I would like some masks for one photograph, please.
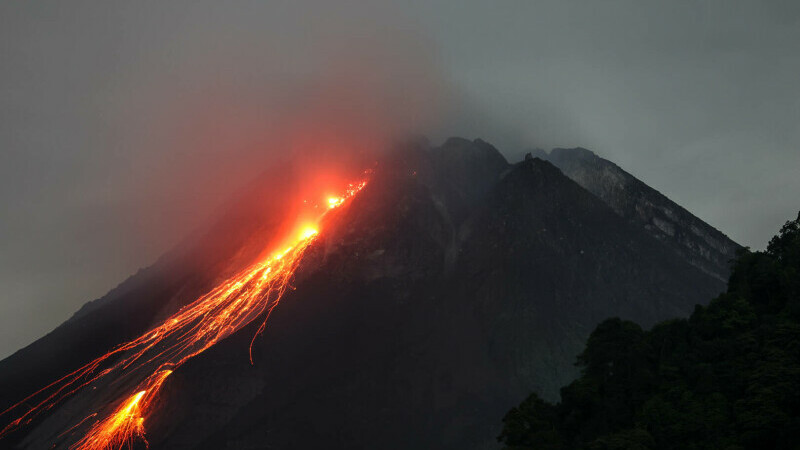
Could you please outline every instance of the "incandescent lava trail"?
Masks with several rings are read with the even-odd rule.
[[[117,388],[120,392],[112,391],[106,396],[111,399],[96,410],[87,412],[84,418],[61,434],[54,445],[68,445],[72,449],[118,449],[128,447],[139,441],[146,443],[144,419],[155,406],[159,390],[170,374],[185,362],[260,317],[265,317],[253,340],[264,330],[270,314],[290,287],[290,282],[305,252],[318,235],[318,227],[325,214],[347,202],[366,185],[366,180],[350,185],[341,195],[326,198],[326,211],[318,216],[316,221],[305,225],[294,235],[285,240],[286,245],[266,258],[242,270],[136,339],[125,343],[27,397],[3,412],[0,416],[17,417],[0,431],[0,439],[16,429],[29,424],[43,413],[53,409],[73,394],[86,389],[96,390]],[[83,430],[83,437],[74,437]]]

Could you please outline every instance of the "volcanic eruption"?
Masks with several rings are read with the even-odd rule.
[[[209,231],[141,272],[102,299],[90,303],[60,328],[0,364],[0,399],[5,407],[2,446],[25,448],[264,448],[487,448],[497,435],[497,418],[532,389],[551,399],[575,374],[574,360],[593,324],[612,314],[648,323],[684,314],[722,288],[719,280],[692,263],[704,254],[687,253],[680,244],[659,238],[538,157],[511,164],[486,141],[453,138],[438,146],[415,139],[336,171],[327,160],[294,166],[276,165],[240,196]],[[645,200],[682,214],[678,206],[639,188]],[[375,160],[370,173],[352,177],[344,174]],[[692,220],[680,220],[675,229],[691,229]],[[22,397],[59,378],[37,393]]]
[[[258,318],[263,320],[252,342],[264,331],[270,314],[291,287],[292,278],[305,252],[314,241],[324,224],[326,217],[353,197],[367,184],[365,179],[348,185],[335,195],[321,196],[319,202],[304,202],[307,212],[301,215],[307,218],[289,234],[275,250],[262,259],[237,273],[137,338],[119,346],[30,395],[2,412],[2,417],[13,418],[0,432],[0,438],[19,428],[29,424],[43,413],[54,408],[79,391],[98,390],[97,404],[82,420],[63,431],[53,445],[68,445],[72,449],[114,449],[132,446],[139,441],[147,446],[145,420],[158,404],[158,394],[165,380],[181,365]]]

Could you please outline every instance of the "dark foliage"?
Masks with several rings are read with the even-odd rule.
[[[636,323],[609,318],[594,330],[577,362],[582,369],[581,377],[561,390],[561,402],[555,405],[543,401],[533,394],[505,416],[499,441],[508,449],[800,449],[800,214],[797,220],[786,223],[763,252],[740,251],[735,262],[727,291],[705,307],[698,305],[690,318],[663,322],[645,332]]]

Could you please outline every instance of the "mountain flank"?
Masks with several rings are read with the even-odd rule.
[[[549,154],[541,150],[534,151],[537,156],[552,163],[566,175],[601,199],[622,217],[644,228],[648,233],[665,243],[694,266],[723,281],[727,281],[730,271],[731,262],[740,246],[720,232],[612,162],[598,156],[590,150],[578,148],[555,148]]]
[[[725,289],[725,283],[678,252],[673,241],[659,238],[646,226],[624,216],[550,162],[535,157],[510,165],[496,148],[483,141],[452,138],[436,148],[418,140],[400,144],[379,160],[368,186],[339,213],[311,247],[296,274],[294,286],[274,312],[264,334],[254,342],[252,367],[247,351],[258,324],[253,322],[182,366],[166,381],[156,414],[146,419],[150,448],[408,448],[494,448],[498,418],[532,390],[547,400],[557,401],[560,387],[580,375],[573,363],[597,323],[613,315],[649,326],[664,319],[687,316],[694,308]],[[272,228],[258,224],[270,214],[223,216],[214,230],[240,230],[236,233],[208,233],[198,249],[190,246],[159,263],[48,336],[0,363],[0,403],[13,404],[35,384],[19,374],[42,377],[59,374],[120,342],[126,335],[144,332],[170,309],[195,299],[197,292],[249,258],[241,253],[242,246],[261,241],[252,236]],[[13,440],[27,449],[50,445],[60,423],[79,413],[64,405]],[[76,353],[80,358],[47,360],[48,349],[91,341],[92,345]],[[226,256],[212,265],[214,253]],[[122,311],[138,320],[125,322]],[[128,324],[123,330],[109,324]]]

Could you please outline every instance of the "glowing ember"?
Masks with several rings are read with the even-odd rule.
[[[306,227],[301,231],[300,236],[300,240],[305,240],[310,238],[318,234],[318,230],[316,228],[312,227]]]
[[[329,197],[328,200],[328,204],[329,208],[334,208],[340,205],[344,200],[343,198],[337,197]]]
[[[99,381],[109,375],[115,376],[114,380],[128,379],[139,380],[123,399],[87,416],[60,436],[68,435],[90,419],[95,419],[87,433],[70,447],[76,449],[115,449],[130,446],[138,439],[145,441],[145,420],[166,378],[182,364],[261,316],[266,317],[252,340],[250,358],[252,362],[252,343],[265,329],[268,318],[290,286],[290,281],[306,250],[318,235],[318,225],[307,224],[300,229],[292,245],[241,271],[182,309],[159,325],[132,341],[125,343],[29,396],[0,414],[4,416],[26,408],[28,409],[0,431],[0,438],[20,427],[28,424],[42,413],[52,409],[68,397],[86,387],[108,388],[108,384],[100,385]],[[336,208],[355,195],[367,184],[363,182],[349,185],[342,197],[332,197],[336,202],[328,201],[330,209]]]
[[[83,448],[119,448],[126,444],[132,444],[135,437],[144,438],[144,427],[140,402],[146,391],[139,391],[122,404],[118,410],[105,420],[94,425],[90,431],[78,444]]]

